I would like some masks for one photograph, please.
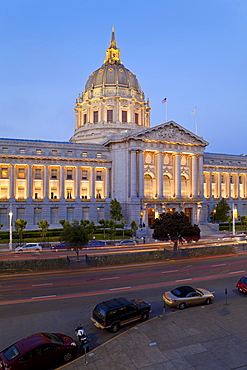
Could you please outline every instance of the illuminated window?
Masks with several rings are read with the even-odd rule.
[[[3,152],[8,152],[8,148],[4,147],[2,148]]]
[[[82,180],[88,180],[88,171],[86,170],[82,170]]]
[[[186,197],[188,196],[187,187],[187,180],[185,176],[183,175],[181,175],[181,195],[182,197]]]
[[[25,152],[25,148],[20,148],[19,150],[21,154],[24,154]]]
[[[94,111],[93,114],[93,123],[98,123],[98,111]]]
[[[35,168],[34,179],[42,179],[42,176],[41,169],[37,168]]]
[[[151,175],[147,174],[145,174],[144,177],[144,196],[147,198],[152,198],[153,196],[153,179]]]
[[[57,199],[58,197],[58,191],[57,187],[51,187],[51,193],[50,198],[53,199]]]
[[[4,186],[3,186],[1,187],[0,188],[0,199],[7,199],[8,197],[8,187]]]
[[[102,197],[102,188],[96,188],[96,199],[101,199]]]
[[[102,180],[102,171],[96,171],[96,180],[100,180],[98,181]]]
[[[70,169],[68,169],[67,172],[67,179],[73,179],[73,171]]]
[[[122,123],[127,123],[127,111],[122,111]]]
[[[138,125],[139,123],[139,117],[138,113],[135,113],[135,124]]]
[[[52,150],[52,155],[56,155],[57,154],[57,150]]]
[[[168,175],[164,175],[163,180],[163,193],[164,197],[168,198],[171,197],[171,184],[170,179]]]
[[[2,167],[1,172],[1,178],[8,178],[8,168],[6,167]]]
[[[88,189],[86,188],[82,188],[81,191],[81,198],[83,199],[87,199],[88,197]]]
[[[51,179],[57,179],[57,169],[52,169],[51,172]]]
[[[102,153],[97,153],[97,158],[101,158],[102,157]]]
[[[82,157],[87,157],[87,152],[83,152],[82,155]]]
[[[107,122],[113,122],[113,110],[107,110]]]
[[[36,149],[36,154],[40,155],[42,153],[41,149]]]
[[[20,199],[24,199],[25,197],[25,190],[24,186],[18,186],[17,193],[17,198]]]
[[[25,178],[25,168],[18,168],[18,178]]]
[[[67,188],[66,191],[66,198],[68,199],[72,199],[72,190],[74,189],[70,188]]]
[[[68,156],[72,156],[73,152],[71,151],[67,151]]]
[[[34,199],[41,199],[42,197],[41,191],[41,187],[35,187],[34,192]]]

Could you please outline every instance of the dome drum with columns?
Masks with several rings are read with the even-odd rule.
[[[126,68],[124,66],[120,60],[120,50],[116,45],[114,28],[113,27],[111,41],[109,47],[106,52],[106,57],[103,65],[90,75],[86,83],[84,93],[78,96],[75,109],[76,118],[75,131],[71,141],[76,142],[88,142],[93,141],[98,143],[102,143],[108,138],[115,135],[121,135],[128,132],[134,132],[143,128],[148,128],[150,125],[150,112],[149,101],[145,102],[145,98],[144,94],[141,90],[139,83],[135,75]]]

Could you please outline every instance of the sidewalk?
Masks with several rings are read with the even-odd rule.
[[[188,308],[183,311],[178,310],[149,320],[134,327],[103,344],[88,354],[77,359],[70,363],[58,368],[65,370],[81,370],[85,368],[89,370],[133,370],[137,369],[152,370],[188,370],[192,369],[203,370],[223,370],[236,369],[247,370],[247,296],[244,295],[228,304],[222,303],[214,303],[208,306],[200,306]]]

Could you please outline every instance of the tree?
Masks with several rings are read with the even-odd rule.
[[[110,220],[107,222],[109,229],[108,231],[111,237],[112,240],[113,236],[115,241],[116,229],[116,225],[114,221],[112,220]]]
[[[79,250],[83,248],[88,242],[89,238],[86,228],[77,221],[73,221],[73,223],[72,224],[68,223],[64,226],[62,231],[60,235],[60,240],[66,242],[68,245],[68,247],[75,250],[77,257],[77,261],[79,261]]]
[[[38,222],[38,227],[41,228],[42,238],[44,244],[46,241],[46,239],[47,231],[50,225],[47,220],[43,220],[43,221]]]
[[[60,220],[59,222],[62,226],[64,229],[65,227],[70,225],[70,222],[65,220]]]
[[[138,225],[134,219],[131,223],[132,236],[135,235],[136,235],[136,231],[138,230]]]
[[[27,223],[28,222],[22,219],[17,219],[15,222],[15,228],[18,234],[19,240],[19,244],[21,245],[23,241],[23,233],[25,228],[26,228]]]
[[[120,203],[115,198],[111,200],[110,205],[110,217],[115,223],[115,225],[117,221],[121,221],[123,217],[122,211],[122,207]]]
[[[104,219],[100,219],[99,222],[99,224],[103,227],[104,233],[104,240],[106,238],[106,234],[105,231],[107,223],[108,222]]]
[[[85,220],[81,220],[80,223],[84,227],[89,238],[89,239],[92,238],[93,234],[95,233],[97,229],[95,225],[94,221]]]
[[[231,208],[230,207],[224,198],[222,198],[217,204],[215,208],[214,217],[214,219],[218,222],[226,222],[228,219],[228,214]]]
[[[174,213],[163,213],[159,215],[159,218],[155,219],[153,237],[159,240],[171,240],[174,244],[174,252],[177,252],[178,241],[184,239],[188,242],[191,242],[192,240],[197,241],[200,239],[200,230],[198,225],[191,225],[189,219],[184,212],[176,212]]]
[[[126,222],[127,221],[123,220],[120,225],[120,226],[123,230],[123,239],[124,237],[124,230],[126,223]]]

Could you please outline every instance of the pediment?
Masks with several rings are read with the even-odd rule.
[[[131,135],[131,138],[136,139],[169,143],[182,144],[186,144],[203,146],[207,146],[209,143],[200,137],[193,133],[176,123],[172,121],[169,122],[144,130],[133,135]]]

